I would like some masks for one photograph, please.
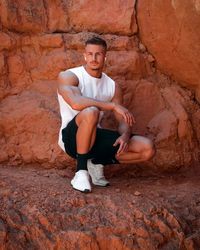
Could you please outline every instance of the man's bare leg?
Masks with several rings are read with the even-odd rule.
[[[77,134],[76,133],[77,155],[77,170],[75,175],[71,182],[73,188],[78,190],[82,192],[89,192],[91,191],[91,187],[89,179],[89,175],[87,170],[88,153],[92,147],[95,141],[96,135],[96,128],[98,121],[99,115],[99,111],[98,109],[94,107],[90,107],[83,110],[77,115],[76,119],[76,123],[78,127]]]
[[[76,118],[76,123],[78,127],[77,133],[76,135],[77,153],[80,154],[87,154],[94,144],[96,136],[96,130],[99,117],[99,111],[97,108],[93,107],[90,107],[85,109],[78,114]]]
[[[143,162],[149,160],[154,156],[155,152],[155,150],[153,144],[151,140],[145,137],[139,136],[133,136],[130,141],[128,147],[127,151],[122,153],[118,155],[116,155],[116,159],[121,163],[134,163]]]
[[[90,108],[85,109],[77,115],[76,120],[76,121],[78,128],[76,140],[77,144],[77,151],[78,155],[83,154],[87,154],[90,150],[94,144],[96,137],[96,133],[97,125],[99,118],[99,111],[98,109],[94,107],[90,107]],[[90,158],[87,162],[88,171],[94,185],[103,186],[108,186],[110,182],[105,179],[103,168],[105,167],[101,164],[94,164]],[[85,163],[86,165],[86,160]]]

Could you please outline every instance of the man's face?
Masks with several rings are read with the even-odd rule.
[[[99,45],[88,44],[85,49],[85,51],[84,55],[87,66],[92,70],[96,70],[103,69],[106,53],[106,52],[103,46]]]

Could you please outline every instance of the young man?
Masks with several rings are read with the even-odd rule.
[[[105,164],[122,163],[135,163],[149,160],[154,154],[154,150],[152,142],[147,138],[140,136],[135,136],[131,134],[131,129],[135,121],[134,117],[127,109],[122,106],[122,94],[118,85],[110,78],[106,74],[102,72],[106,58],[107,43],[99,37],[94,37],[86,41],[84,56],[86,64],[83,66],[69,69],[59,74],[58,97],[62,121],[59,137],[59,144],[64,151],[77,160],[77,167],[75,175],[71,182],[73,188],[82,192],[90,192],[91,188],[89,175],[91,177],[93,184],[103,186],[109,185],[109,182],[104,178],[103,168]],[[102,117],[103,111],[113,111],[119,124],[118,131],[113,131],[101,128],[99,124]]]

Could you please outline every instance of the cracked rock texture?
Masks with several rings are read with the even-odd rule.
[[[60,119],[56,94],[56,80],[59,72],[68,68],[84,64],[82,55],[85,40],[94,34],[100,34],[107,40],[109,47],[105,71],[120,84],[124,92],[124,104],[132,111],[136,118],[136,124],[132,132],[148,136],[154,140],[157,150],[156,157],[146,165],[162,170],[175,169],[183,166],[188,167],[199,161],[199,140],[200,136],[199,123],[200,118],[199,107],[194,95],[198,98],[199,74],[199,31],[198,26],[199,18],[199,1],[166,1],[162,3],[158,1],[132,1],[134,0],[108,2],[94,1],[78,1],[74,0],[66,1],[35,1],[3,0],[0,4],[1,29],[0,34],[0,107],[1,117],[0,121],[1,163],[15,165],[36,163],[46,167],[56,167],[61,168],[74,163],[57,145],[57,141]],[[114,128],[114,122],[108,113],[108,120],[102,123],[106,126]],[[182,87],[183,82],[188,89]]]

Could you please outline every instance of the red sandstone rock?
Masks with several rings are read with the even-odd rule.
[[[184,101],[182,96],[178,93],[175,87],[171,87],[173,88],[167,88],[162,91],[163,96],[170,106],[170,107],[177,118],[178,120],[178,137],[181,139],[186,136],[187,132],[189,134],[191,134],[191,132],[189,128],[189,120],[188,115],[182,104],[183,100]]]
[[[44,0],[47,17],[47,26],[49,31],[52,32],[56,32],[63,31],[65,32],[70,31],[69,17],[70,3],[74,4],[72,2],[56,0],[52,1]]]
[[[5,49],[9,50],[12,46],[13,42],[11,39],[11,37],[7,34],[3,32],[0,32],[0,42],[1,40],[0,47],[0,51],[4,49]]]
[[[157,145],[157,152],[156,156],[155,163],[165,168],[170,166],[170,164],[174,165],[188,164],[198,161],[198,150],[197,141],[195,138],[193,129],[187,113],[187,109],[192,105],[191,101],[187,100],[187,96],[180,92],[181,88],[173,86],[162,89],[162,95],[169,109],[157,114],[148,124],[149,130],[151,132],[155,135],[155,141]],[[168,157],[168,164],[163,164]],[[174,141],[177,141],[178,139],[179,143],[175,144]],[[162,162],[162,164],[159,163]]]
[[[170,139],[174,139],[173,140],[177,138],[177,129],[176,131],[177,120],[173,113],[171,111],[167,110],[163,110],[155,116],[154,115],[153,119],[149,122],[148,127],[151,132],[156,135],[155,140],[157,143],[161,143],[163,141],[164,144],[166,142],[164,141],[169,141]]]
[[[57,79],[58,75],[60,71],[65,69],[67,65],[68,64],[72,64],[72,56],[70,59],[69,54],[71,57],[72,53],[70,52],[67,53],[62,50],[57,50],[59,51],[52,51],[47,54],[44,54],[40,59],[38,62],[37,68],[34,68],[31,72],[31,76],[33,80],[38,80],[42,79],[44,80],[49,79],[49,80],[53,79]],[[74,52],[73,55],[75,54]]]
[[[105,2],[103,6],[99,1],[93,1],[91,4],[89,0],[84,2],[77,1],[75,0],[70,3],[57,1],[57,2],[51,3],[47,2],[47,4],[49,15],[49,29],[52,31],[59,30],[66,31],[73,30],[77,32],[83,31],[87,27],[86,29],[94,32],[111,33],[115,33],[128,35],[135,33],[137,29],[134,13],[134,1],[127,1],[126,3],[122,3],[118,1],[113,2],[112,6]],[[63,19],[59,18],[63,15]]]
[[[63,42],[62,35],[60,34],[49,34],[41,36],[37,39],[40,41],[38,41],[40,46],[46,48],[58,48],[62,47]]]
[[[103,37],[106,41],[108,46],[108,50],[120,51],[123,50],[133,50],[133,49],[137,50],[137,45],[136,38],[133,36],[130,37],[126,36],[122,36],[107,34],[101,36]],[[68,33],[64,33],[63,36],[63,38],[65,42],[65,47],[68,49],[74,49],[78,50],[83,51],[85,46],[85,41],[89,38],[97,34],[93,32],[81,32],[79,33],[72,34]]]
[[[5,65],[5,61],[4,54],[1,54],[0,57],[0,72],[1,76],[4,75],[5,75],[6,71]]]
[[[148,51],[156,58],[157,67],[167,74],[171,76],[185,86],[192,88],[197,89],[197,99],[200,100],[199,90],[200,80],[199,74],[200,56],[200,33],[199,29],[200,23],[199,12],[200,14],[199,1],[189,1],[185,0],[169,1],[159,1],[145,0],[143,1],[139,1],[137,6],[138,16],[138,22],[141,40],[148,49]]]
[[[20,52],[17,56],[17,54],[9,57],[7,58],[8,74],[8,79],[12,86],[11,91],[11,93],[16,94],[24,90],[27,86],[31,84],[31,78],[29,74],[30,73],[26,71],[26,67],[23,56]]]
[[[119,51],[118,53],[111,51],[112,52],[108,52],[106,64],[106,71],[111,77],[115,76],[114,77],[118,76],[123,77],[128,80],[132,79],[136,79],[147,76],[147,72],[145,62],[143,56],[136,51]]]
[[[200,132],[199,134],[200,128],[200,110],[198,109],[193,115],[192,120],[193,128],[197,136],[198,141],[200,141]]]
[[[13,30],[19,32],[32,32],[30,33],[44,31],[46,30],[46,23],[47,19],[44,6],[43,1],[38,1],[36,5],[33,0],[27,0],[29,1],[23,0],[24,1],[18,0],[15,1],[2,1],[1,4],[0,14],[3,27],[8,28],[6,29]]]
[[[137,28],[135,18],[135,13],[134,9],[135,1],[129,0],[125,2],[121,2],[120,0],[113,1],[111,5],[109,2],[100,2],[97,0],[92,1],[88,0],[81,2],[78,0],[73,0],[68,10],[68,14],[69,16],[71,29],[77,31],[81,31],[85,29],[85,27],[91,31],[95,32],[108,33],[114,33],[126,35],[130,35],[136,32]]]
[[[53,96],[46,97],[43,95],[37,94],[33,92],[25,92],[20,96],[15,97],[15,96],[7,98],[0,107],[1,113],[1,120],[0,125],[2,133],[2,136],[6,141],[2,147],[4,153],[2,161],[6,159],[5,153],[6,151],[10,162],[17,163],[30,163],[36,161],[42,163],[48,161],[50,165],[55,163],[59,164],[58,155],[61,153],[57,145],[57,141],[59,126],[59,121],[57,118],[58,113],[54,112],[54,108],[57,103],[54,93],[54,102],[52,99]],[[50,137],[52,127],[56,128]],[[1,109],[5,105],[7,109]],[[65,156],[66,160],[69,157]],[[48,109],[48,112],[44,111]]]
[[[162,97],[160,93],[159,89],[156,84],[143,80],[139,82],[138,82],[135,89],[133,93],[132,100],[129,106],[130,110],[132,111],[136,118],[136,123],[134,127],[134,131],[140,133],[144,133],[148,124],[148,123],[153,117],[164,109],[165,105]],[[131,91],[131,89],[128,90]]]
[[[129,0],[124,3],[118,0],[112,3],[112,5],[108,2],[103,4],[97,0],[92,2],[89,0],[82,2],[75,0],[70,2],[66,1],[50,1],[38,2],[37,5],[31,0],[28,1],[3,1],[1,4],[1,11],[0,13],[3,27],[4,27],[10,30],[14,30],[18,32],[41,32],[48,31],[52,32],[59,31],[65,32],[74,31],[79,32],[85,30],[104,33],[113,33],[129,35],[136,33],[137,29],[134,6],[136,2]]]

